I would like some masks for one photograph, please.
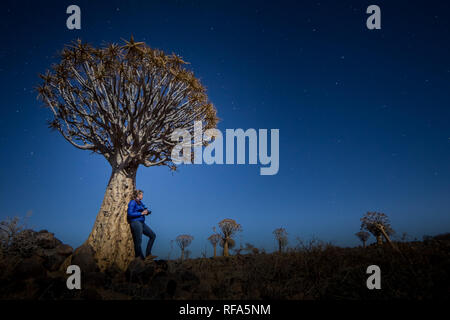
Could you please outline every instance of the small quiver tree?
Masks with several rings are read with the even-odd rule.
[[[284,228],[278,228],[274,230],[273,233],[278,244],[278,250],[280,253],[284,250],[287,245],[288,241],[287,232]]]
[[[232,238],[236,232],[241,231],[242,231],[242,228],[240,224],[236,223],[236,221],[232,219],[225,219],[219,222],[219,228],[221,232],[221,239],[222,237],[224,243],[223,246],[223,255],[225,256],[229,256],[229,243]]]
[[[189,246],[191,243],[193,239],[193,236],[189,235],[179,235],[176,239],[176,241],[181,250],[181,258],[180,256],[181,261],[183,261],[185,252],[185,248]]]
[[[221,238],[221,235],[217,233],[215,233],[208,237],[208,240],[211,244],[213,246],[214,254],[213,256],[215,257],[217,256],[216,252],[217,242],[218,244]]]
[[[365,231],[360,231],[355,234],[358,238],[363,244],[363,248],[366,248],[366,243],[370,236],[370,233],[369,233]]]

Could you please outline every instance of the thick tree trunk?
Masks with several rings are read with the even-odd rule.
[[[216,245],[214,245],[214,257],[216,257]]]
[[[182,247],[181,251],[181,255],[180,260],[183,261],[184,259],[184,250]]]
[[[384,237],[388,243],[395,251],[399,251],[398,247],[390,240],[390,238],[386,232],[384,228],[380,228],[380,230],[382,233]]]
[[[363,248],[366,248],[366,241],[363,241]]]
[[[137,167],[131,169],[118,171],[114,170],[109,181],[101,207],[90,235],[86,241],[95,251],[100,269],[103,270],[112,265],[115,264],[121,269],[125,270],[130,262],[134,257],[134,250],[133,241],[129,225],[127,222],[127,206],[132,197],[135,186]]]
[[[380,234],[376,236],[377,241],[377,245],[381,246],[382,244],[383,246],[382,235]]]
[[[228,249],[228,239],[225,239],[224,242],[224,250],[223,255],[225,256],[229,256]]]
[[[282,251],[282,245],[280,240],[279,242],[279,253],[283,252]]]

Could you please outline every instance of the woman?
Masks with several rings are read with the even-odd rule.
[[[152,247],[156,236],[149,226],[145,224],[145,216],[151,213],[145,206],[142,201],[143,197],[143,190],[136,190],[133,195],[133,199],[129,202],[128,206],[127,215],[127,219],[130,225],[131,231],[133,237],[135,253],[135,257],[140,257],[142,260],[146,257],[155,258],[158,256],[152,256],[151,253]],[[150,238],[149,239],[146,249],[146,253],[144,257],[141,247],[142,239],[142,233]]]

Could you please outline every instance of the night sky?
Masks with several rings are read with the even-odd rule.
[[[0,218],[31,215],[27,225],[35,230],[48,229],[64,242],[77,247],[88,237],[101,204],[111,170],[105,158],[72,147],[59,133],[50,131],[45,121],[53,116],[36,98],[34,88],[41,80],[37,77],[56,62],[55,54],[65,45],[78,38],[97,46],[130,38],[183,57],[207,89],[221,119],[218,128],[223,132],[228,128],[280,129],[280,169],[276,176],[260,176],[260,165],[201,165],[181,166],[179,172],[171,173],[167,167],[139,168],[136,187],[145,190],[144,201],[154,212],[146,221],[157,235],[152,254],[167,258],[171,239],[182,233],[192,234],[194,240],[190,248],[196,257],[207,246],[208,256],[213,252],[206,239],[220,220],[230,217],[242,224],[243,232],[236,237],[237,245],[249,242],[270,252],[276,249],[272,230],[283,226],[289,234],[289,245],[295,245],[297,236],[307,240],[313,237],[342,246],[359,245],[354,233],[360,228],[360,217],[368,211],[386,212],[399,236],[406,231],[412,239],[450,231],[450,25],[448,1],[331,1],[3,1],[0,5],[0,85],[1,91],[0,156]],[[75,3],[81,7],[81,30],[67,30],[66,7]],[[366,8],[373,3],[381,7],[382,30],[368,30]],[[179,249],[174,247],[171,258],[179,254]]]

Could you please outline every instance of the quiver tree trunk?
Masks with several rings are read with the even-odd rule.
[[[382,234],[377,234],[376,238],[377,240],[377,245],[381,246],[383,245]]]
[[[227,256],[229,256],[228,247],[228,238],[225,238],[224,241],[223,256],[229,257]]]
[[[214,250],[214,257],[216,257],[216,245],[213,246]]]
[[[366,241],[365,240],[361,241],[363,242],[363,248],[366,248]]]
[[[180,260],[183,261],[184,259],[184,248],[181,248],[181,255]]]
[[[389,236],[383,227],[380,227],[380,230],[382,234],[390,246],[396,251],[400,251],[396,245],[392,242]]]
[[[86,242],[94,249],[101,271],[114,264],[121,269],[125,270],[134,256],[134,250],[133,241],[129,225],[127,221],[127,209],[128,203],[132,198],[133,193],[135,189],[135,183],[137,167],[134,167],[127,170],[113,170],[105,194],[100,210],[98,213],[94,226]]]

